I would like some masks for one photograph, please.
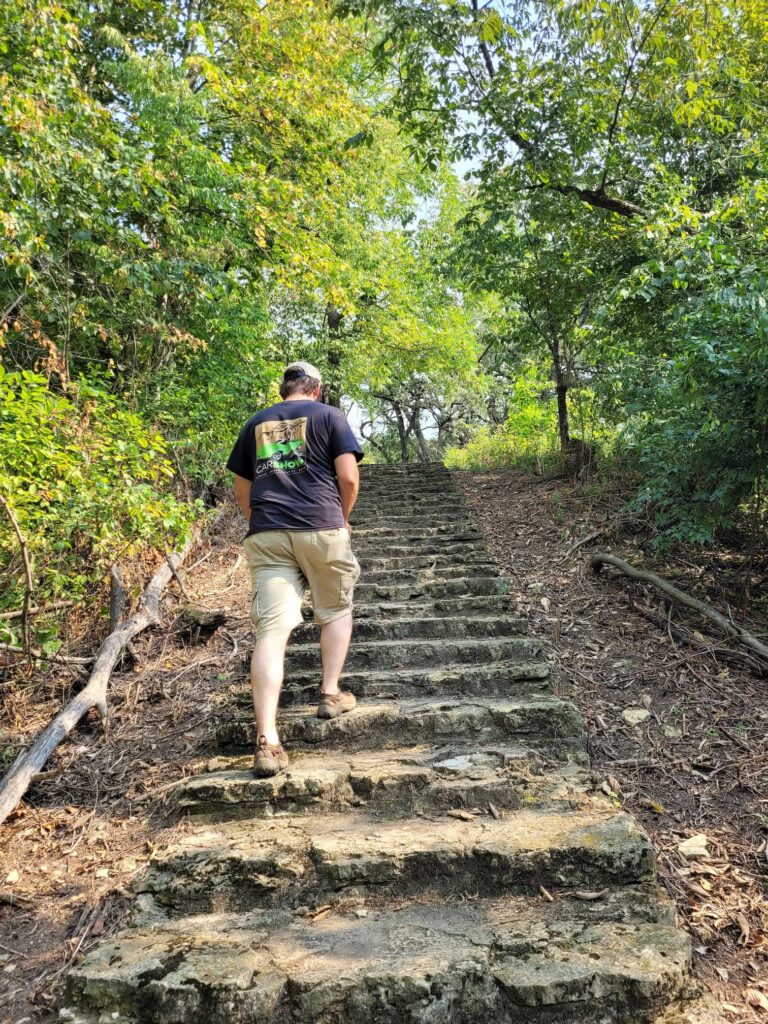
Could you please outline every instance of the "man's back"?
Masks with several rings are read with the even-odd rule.
[[[250,495],[251,511],[248,535],[267,530],[310,530],[339,528],[345,525],[336,477],[335,458],[350,452],[361,458],[362,453],[343,412],[312,399],[302,400],[294,399],[278,403],[253,415],[242,429],[227,465],[236,475],[252,481]]]

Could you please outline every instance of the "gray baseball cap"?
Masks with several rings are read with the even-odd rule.
[[[315,380],[322,384],[322,377],[320,371],[313,365],[304,361],[297,361],[286,366],[283,375],[283,380],[289,380],[301,376],[305,376]]]

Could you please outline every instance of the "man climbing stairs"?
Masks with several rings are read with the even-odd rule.
[[[635,822],[592,785],[577,710],[549,692],[547,661],[513,610],[506,579],[490,558],[443,466],[366,467],[353,538],[363,572],[357,588],[356,626],[343,684],[362,701],[354,713],[330,721],[314,718],[319,668],[317,632],[308,625],[296,630],[289,649],[281,731],[291,755],[290,769],[272,778],[256,779],[249,770],[254,732],[245,685],[215,732],[221,752],[208,773],[185,782],[178,795],[179,808],[195,816],[195,828],[176,845],[160,850],[135,882],[137,909],[133,928],[97,947],[70,975],[63,1019],[80,1024],[238,1024],[290,1022],[329,1024],[484,1024],[488,1022],[647,1022],[690,988],[689,940],[674,926],[674,908],[655,880],[655,852]]]

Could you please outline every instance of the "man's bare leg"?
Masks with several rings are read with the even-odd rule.
[[[277,728],[277,710],[284,672],[284,656],[289,633],[283,635],[270,635],[258,639],[255,644],[251,661],[251,680],[258,739],[265,737],[268,744],[276,744],[280,743]]]
[[[320,643],[322,659],[323,677],[321,688],[321,695],[333,695],[339,692],[338,682],[347,656],[352,633],[353,617],[351,611],[345,615],[321,627]]]

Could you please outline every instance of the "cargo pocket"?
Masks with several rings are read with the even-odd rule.
[[[350,567],[343,572],[340,576],[340,599],[342,607],[351,606],[354,587],[360,575],[360,567],[358,562],[351,549],[351,543],[349,543],[349,549]]]
[[[250,616],[253,624],[256,628],[259,624],[260,619],[259,608],[258,585],[257,581],[254,579],[253,586],[253,593]]]

